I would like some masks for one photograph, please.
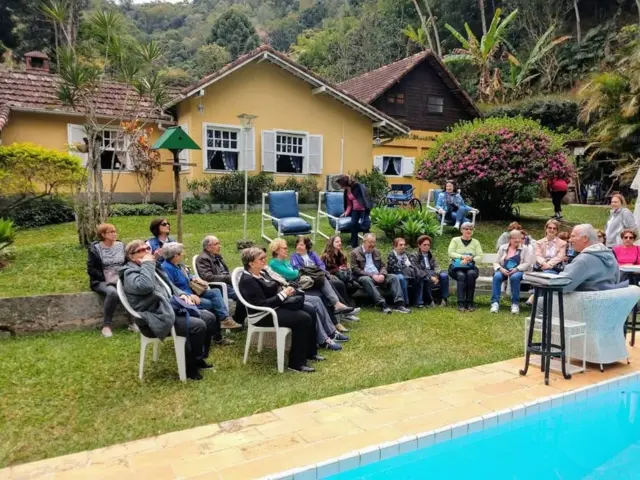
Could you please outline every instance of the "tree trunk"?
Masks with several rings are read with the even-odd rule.
[[[482,27],[483,35],[486,35],[487,31],[487,26],[485,9],[485,5],[484,0],[478,0],[479,10],[480,8]],[[639,1],[640,3],[640,0],[635,0]]]
[[[573,0],[574,9],[575,13],[576,21],[577,42],[580,46],[581,42],[581,22],[579,9],[578,4],[579,0]]]
[[[423,0],[434,32],[435,42],[436,40],[437,55],[442,58],[442,53],[441,44],[438,31],[435,17],[434,17],[428,0]]]
[[[174,164],[173,168],[174,178],[175,204],[176,202],[176,212],[178,228],[177,238],[179,243],[182,243],[183,233],[182,205],[181,191],[180,178],[180,164],[179,153],[176,149],[173,152],[173,160]]]
[[[430,49],[434,52],[434,47],[428,25],[427,20],[421,10],[417,0],[412,0],[421,21],[422,28],[424,31],[428,41]]]
[[[640,22],[640,0],[636,0],[636,4],[638,9],[639,19],[639,24]]]

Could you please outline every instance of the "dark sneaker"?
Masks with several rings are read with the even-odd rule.
[[[411,310],[407,308],[403,305],[398,305],[393,307],[393,310],[397,312],[406,314],[411,313]]]
[[[315,369],[313,367],[309,367],[305,365],[304,366],[298,367],[297,368],[289,367],[287,368],[291,371],[301,373],[310,373],[315,372]]]
[[[466,307],[466,309],[467,311],[472,312],[476,310],[476,308],[474,304],[472,303],[470,304]]]
[[[415,308],[420,309],[424,309],[425,307],[425,305],[423,304],[417,304],[416,303]]]
[[[346,342],[350,340],[350,338],[349,337],[338,332],[337,331],[333,337],[333,340],[337,342]]]
[[[336,343],[328,341],[321,345],[322,348],[333,351],[338,351],[342,350],[342,346]]]
[[[205,369],[210,369],[215,367],[213,365],[208,363],[203,359],[200,359],[196,361],[196,365],[198,368]]]
[[[320,355],[317,355],[317,354],[311,358],[308,359],[311,361],[322,361],[326,360],[326,358]]]
[[[384,304],[380,304],[380,308],[382,312],[382,313],[387,314],[391,314],[392,312],[392,310],[388,307],[386,303],[382,303]]]
[[[199,368],[195,367],[187,368],[187,370],[186,375],[188,379],[199,381],[197,380],[202,380],[203,378],[199,371]]]
[[[235,344],[235,341],[231,339],[224,337],[222,339],[214,341],[215,345],[224,346],[232,345]]]

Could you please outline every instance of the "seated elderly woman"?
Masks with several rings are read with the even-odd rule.
[[[432,238],[427,235],[422,235],[417,239],[418,251],[409,256],[411,264],[423,274],[421,279],[416,286],[416,306],[419,308],[425,305],[425,295],[426,297],[426,305],[430,307],[435,307],[435,302],[433,296],[433,291],[439,288],[440,294],[440,305],[444,307],[448,305],[449,290],[449,278],[448,273],[441,270],[435,257],[431,252]]]
[[[171,332],[171,328],[175,327],[176,335],[188,338],[185,348],[187,377],[194,380],[202,379],[199,369],[213,367],[205,361],[209,351],[211,336],[211,324],[215,323],[215,315],[205,311],[198,312],[200,317],[176,315],[172,303],[172,296],[178,297],[184,302],[191,304],[190,297],[172,283],[151,253],[151,248],[142,240],[134,240],[125,247],[127,262],[118,273],[127,299],[133,309],[142,317],[134,319],[143,335],[164,340]],[[162,282],[172,291],[167,291]]]
[[[493,279],[491,302],[490,313],[497,313],[499,310],[499,305],[501,294],[502,283],[508,279],[511,289],[511,314],[519,314],[520,310],[519,304],[520,300],[520,287],[524,273],[530,269],[529,257],[527,249],[522,243],[522,233],[518,230],[512,230],[509,234],[509,242],[498,249],[497,257],[496,261],[493,265],[495,271]]]
[[[634,229],[624,229],[621,233],[622,245],[618,245],[612,248],[612,251],[616,258],[618,265],[640,265],[640,246],[634,245],[634,244],[637,239],[637,235]],[[630,280],[633,274],[626,272],[621,272],[621,281]]]
[[[293,267],[291,263],[287,260],[288,254],[288,247],[286,241],[280,238],[276,238],[270,243],[269,248],[272,256],[267,265],[275,272],[289,282],[296,281],[300,276],[300,270]],[[354,309],[341,302],[337,293],[329,282],[322,280],[313,285],[320,290],[336,314],[352,314]]]
[[[481,260],[483,255],[482,247],[478,240],[472,238],[473,232],[473,226],[470,222],[466,222],[461,225],[461,236],[452,238],[448,250],[448,255],[451,260],[449,268],[449,276],[457,282],[457,293],[458,311],[462,312],[475,310],[474,298],[476,285],[476,281],[479,275],[479,271],[477,265]]]
[[[165,244],[162,248],[162,255],[165,260],[162,264],[162,267],[173,284],[184,292],[189,295],[190,300],[201,310],[208,310],[215,314],[220,321],[220,327],[227,329],[242,328],[240,324],[236,323],[230,315],[221,293],[218,289],[211,289],[206,282],[189,273],[183,262],[185,257],[185,252],[184,245],[180,243],[175,242]],[[194,293],[193,288],[200,290],[200,295]],[[218,342],[230,343],[219,337]]]
[[[112,337],[112,330],[113,316],[119,303],[118,295],[115,287],[118,279],[118,270],[125,264],[125,244],[117,239],[117,232],[115,226],[111,224],[100,224],[97,228],[97,234],[100,240],[92,243],[88,250],[87,271],[90,281],[90,289],[104,296],[104,309],[102,335],[106,338]]]
[[[292,329],[291,347],[289,355],[288,368],[294,371],[309,373],[316,370],[306,364],[308,360],[325,360],[317,354],[316,331],[316,313],[314,309],[306,305],[297,290],[290,286],[284,287],[274,280],[264,271],[266,267],[266,255],[264,251],[255,247],[243,249],[241,256],[242,262],[245,269],[239,281],[238,289],[243,298],[251,305],[271,308],[275,310],[279,326]],[[273,319],[270,314],[256,322],[256,326],[273,327]],[[249,314],[257,313],[250,310]]]

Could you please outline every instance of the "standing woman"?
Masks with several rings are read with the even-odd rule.
[[[551,196],[554,209],[554,218],[558,219],[562,219],[562,201],[566,194],[568,190],[568,184],[566,180],[562,178],[553,178],[548,180],[547,185],[548,190]]]
[[[335,180],[339,186],[344,190],[344,207],[345,211],[340,217],[351,217],[351,247],[355,249],[358,245],[358,233],[360,229],[365,233],[369,231],[370,223],[370,219],[369,215],[373,205],[371,200],[364,185],[357,182],[348,175],[342,175]]]
[[[97,293],[105,296],[102,334],[106,339],[112,337],[112,330],[113,316],[119,303],[116,287],[118,276],[118,270],[126,263],[125,244],[117,239],[117,232],[114,225],[105,223],[97,226],[97,234],[100,240],[92,243],[88,251],[87,270],[90,280],[90,288]]]
[[[160,263],[164,261],[161,250],[165,243],[175,242],[175,240],[169,236],[170,232],[170,224],[166,218],[155,218],[150,225],[150,231],[153,236],[146,243],[151,247],[152,253]]]
[[[458,311],[462,312],[475,310],[474,299],[476,281],[479,275],[479,271],[476,264],[482,260],[483,252],[481,246],[478,240],[472,238],[473,232],[473,226],[470,222],[466,222],[461,225],[461,236],[453,238],[448,248],[448,255],[452,261],[449,268],[449,276],[457,282],[457,291]]]
[[[620,194],[614,194],[611,199],[611,212],[605,228],[606,238],[606,246],[610,248],[622,244],[622,239],[621,234],[623,230],[628,229],[636,230],[637,227],[633,213],[627,208],[627,204],[625,198]]]

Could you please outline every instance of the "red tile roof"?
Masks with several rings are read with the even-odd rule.
[[[4,110],[44,112],[48,113],[78,115],[82,112],[65,105],[58,99],[58,76],[49,72],[19,71],[0,71],[0,112]],[[120,83],[112,82],[103,82],[97,94],[97,113],[99,117],[145,118],[154,121],[159,120],[170,121],[170,117],[157,111],[152,108],[152,102],[148,99],[140,100],[136,91],[132,88]],[[4,115],[0,114],[0,131],[8,118],[8,112]]]
[[[424,61],[428,61],[439,76],[458,98],[467,109],[472,112],[474,116],[479,116],[480,113],[473,101],[460,85],[453,75],[433,52],[428,50],[405,58],[372,71],[353,78],[339,84],[338,87],[362,101],[370,104],[374,101],[416,67]]]

